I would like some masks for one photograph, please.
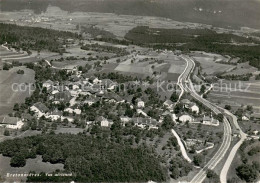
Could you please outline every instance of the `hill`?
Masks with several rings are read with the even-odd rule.
[[[258,19],[260,16],[260,1],[256,0],[217,0],[219,1],[211,0],[72,0],[74,1],[66,0],[1,0],[0,5],[1,11],[10,11],[26,9],[31,9],[38,13],[46,10],[49,5],[57,6],[64,10],[71,12],[77,11],[92,12],[100,12],[122,14],[164,17],[179,21],[186,21],[200,23],[211,24],[215,26],[237,28],[245,26],[260,29],[260,23]]]

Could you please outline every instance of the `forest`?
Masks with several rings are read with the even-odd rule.
[[[232,57],[239,57],[241,62],[249,61],[249,64],[259,69],[260,69],[260,50],[259,41],[253,39],[226,33],[218,33],[213,30],[207,29],[160,29],[150,28],[146,26],[139,26],[129,31],[125,36],[126,39],[138,45],[143,45],[152,47],[155,49],[181,50],[186,52],[193,51],[201,51],[217,53],[223,55],[228,55]],[[245,43],[254,43],[257,44],[253,46],[244,44]]]
[[[12,24],[8,24],[0,23],[0,33],[1,31],[0,40],[0,44],[4,44],[7,42],[8,46],[17,49],[21,49],[25,51],[34,50],[36,51],[47,50],[54,52],[62,52],[66,51],[62,47],[62,46],[66,40],[67,39],[75,39],[81,37],[76,34],[70,32],[53,30],[49,29],[35,27],[21,26],[16,25]]]
[[[166,180],[166,176],[158,158],[155,157],[154,153],[145,146],[141,146],[134,148],[123,143],[117,143],[107,140],[107,138],[100,138],[83,134],[74,135],[68,134],[59,134],[55,135],[49,134],[33,136],[20,139],[6,140],[0,144],[0,153],[11,158],[11,166],[18,167],[25,166],[27,158],[36,158],[36,155],[41,155],[44,162],[56,163],[60,163],[64,164],[65,172],[72,173],[76,181],[93,182],[105,182],[109,181],[114,182],[121,182],[125,181],[130,182],[139,181],[137,182],[152,180],[161,182]]]

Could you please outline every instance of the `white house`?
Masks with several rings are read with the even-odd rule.
[[[189,122],[193,122],[193,118],[191,116],[184,114],[186,115],[183,115],[179,117],[179,121],[184,122],[182,123]]]
[[[130,118],[126,116],[121,116],[120,118],[121,122],[125,125],[126,123],[130,122],[131,118]]]
[[[59,90],[53,90],[52,93],[52,95],[56,95],[54,94],[59,93]]]
[[[20,119],[16,117],[12,117],[6,116],[7,117],[2,117],[0,120],[0,126],[11,129],[21,129],[24,124],[21,119]]]
[[[250,115],[248,114],[246,114],[242,116],[242,120],[245,121],[249,121],[250,117]]]
[[[114,123],[110,121],[109,121],[105,118],[102,116],[100,117],[98,117],[97,120],[98,121],[100,122],[101,127],[108,127]]]
[[[55,120],[61,119],[62,115],[62,113],[60,111],[56,110],[54,110],[54,111],[50,113],[45,117],[51,119],[53,121],[57,121]]]
[[[137,107],[140,108],[144,108],[145,106],[144,100],[143,102],[140,98],[138,99],[137,100]]]
[[[48,81],[44,82],[42,86],[48,89],[46,90],[48,90],[52,87],[54,83],[50,80],[46,80]]]
[[[197,115],[199,112],[199,107],[195,104],[194,104],[190,106],[191,111],[196,113]]]
[[[65,119],[69,121],[69,122],[73,122],[74,120],[74,118],[61,116],[61,121],[64,121]]]
[[[81,110],[79,109],[66,108],[64,111],[67,112],[72,113],[70,114],[74,113],[78,115],[82,114],[81,113]]]
[[[100,84],[102,81],[97,78],[96,77],[93,81],[93,84]]]

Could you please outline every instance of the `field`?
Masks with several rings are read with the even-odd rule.
[[[252,105],[256,113],[260,113],[260,107],[259,109],[260,99],[260,82],[246,81],[222,81],[222,83],[220,82],[215,84],[215,86],[211,92],[209,93],[208,98],[214,102],[220,104],[220,106],[230,105],[236,108],[240,107],[242,105]]]
[[[29,96],[29,91],[28,84],[30,83],[34,83],[34,71],[30,70],[23,66],[19,67],[15,67],[7,71],[8,70],[0,70],[0,116],[2,115],[6,115],[11,112],[15,103],[21,103],[23,102],[25,98]],[[0,67],[2,68],[4,62],[20,61],[22,62],[35,61],[35,57],[32,55],[28,56],[28,54],[23,52],[17,52],[13,50],[9,50],[3,46],[1,46],[0,49],[1,54],[0,55]],[[19,69],[24,70],[24,74],[21,75],[16,73]],[[20,91],[14,91],[17,90],[17,86],[21,86],[21,87]]]
[[[29,97],[29,89],[27,84],[26,86],[28,87],[24,90],[26,91],[21,91],[17,92],[13,90],[12,91],[12,86],[14,83],[18,85],[21,84],[30,83],[34,83],[34,71],[31,70],[24,67],[17,67],[6,71],[4,70],[0,71],[0,115],[5,115],[12,111],[13,105],[16,103],[20,103],[24,101],[25,97]],[[22,75],[20,75],[15,72],[20,69],[24,70],[25,73]],[[14,89],[16,89],[15,86]]]
[[[241,63],[236,66],[235,69],[234,69],[229,72],[223,75],[233,75],[231,74],[237,75],[241,75],[251,73],[257,73],[257,68],[250,66],[248,62],[244,63]]]
[[[20,174],[27,173],[31,171],[35,171],[37,173],[43,172],[50,173],[58,169],[63,170],[63,164],[52,164],[48,162],[42,162],[42,158],[41,156],[37,156],[37,158],[33,159],[28,159],[25,166],[20,168],[11,167],[10,164],[10,158],[8,157],[3,157],[1,154],[0,157],[0,164],[1,162],[0,170],[0,174],[3,175],[7,176],[7,173],[13,174],[17,173]],[[10,181],[21,180],[20,178],[6,178],[7,181]],[[25,182],[26,178],[21,179]]]
[[[183,71],[185,67],[185,61],[181,60],[181,59],[171,52],[164,53],[166,52],[155,53],[154,51],[150,51],[150,52],[130,57],[116,66],[114,70],[120,72],[137,74],[138,75],[144,77],[150,76],[160,80],[164,80],[177,81],[178,77]]]
[[[223,61],[221,62],[227,62],[228,60],[228,59],[220,55],[215,54],[211,54],[203,52],[195,52],[190,55],[194,58],[194,60],[200,63],[202,69],[201,73],[203,74],[205,73],[208,75],[214,75],[218,73],[227,72],[236,67],[232,65],[222,64],[217,62]]]

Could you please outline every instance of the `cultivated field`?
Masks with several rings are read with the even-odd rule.
[[[256,82],[246,81],[248,82],[242,81],[222,81],[222,83],[216,84],[212,91],[209,94],[209,99],[217,103],[220,103],[221,106],[228,105],[235,106],[233,107],[238,107],[242,105],[252,105],[257,113],[260,113],[260,81]]]
[[[218,73],[228,72],[232,70],[232,69],[236,67],[234,65],[230,65],[218,63],[219,62],[227,62],[228,60],[228,58],[226,58],[220,55],[215,54],[211,54],[203,52],[195,52],[190,55],[194,58],[194,60],[200,63],[202,70],[202,74],[206,73],[208,75],[214,75]]]
[[[19,103],[23,102],[25,98],[29,96],[29,91],[28,87],[29,85],[24,83],[34,83],[34,71],[31,70],[24,67],[16,67],[9,70],[10,71],[1,70],[0,73],[0,115],[6,115],[11,112],[15,103]],[[17,92],[12,89],[12,85],[15,83],[18,85],[22,84],[26,84],[22,87],[25,87],[25,91],[21,91]],[[15,73],[20,69],[24,70],[24,74],[22,75]],[[14,89],[18,89],[16,88],[14,87]]]

